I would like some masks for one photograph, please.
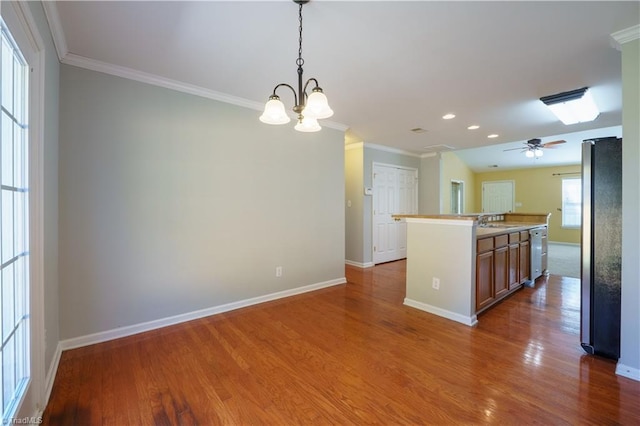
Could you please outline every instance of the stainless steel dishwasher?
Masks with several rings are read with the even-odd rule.
[[[534,228],[530,230],[530,278],[533,283],[537,278],[541,276],[543,272],[542,263],[542,241],[544,228]]]

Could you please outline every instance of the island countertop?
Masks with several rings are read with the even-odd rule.
[[[499,235],[511,232],[526,230],[542,226],[548,226],[548,221],[551,213],[472,213],[470,214],[440,214],[418,215],[392,215],[393,218],[398,220],[405,219],[424,219],[447,220],[475,221],[476,237],[485,237]]]
[[[476,213],[478,214],[392,215],[395,220],[407,222],[407,253],[406,290],[404,304],[470,326],[477,324],[477,314],[521,287],[530,273],[519,273],[522,267],[529,271],[530,236],[528,229],[548,226],[549,213]],[[490,288],[489,294],[496,297],[486,298],[485,284],[495,285],[491,279],[483,281],[487,273],[493,273],[495,267],[510,268],[514,263],[516,274],[505,274],[508,285],[497,297]],[[502,262],[495,262],[495,244],[498,239],[500,244],[509,241],[509,246],[499,246]],[[478,244],[491,240],[491,244],[484,244],[479,252]],[[511,255],[515,262],[505,262]],[[514,238],[511,245],[511,234]]]

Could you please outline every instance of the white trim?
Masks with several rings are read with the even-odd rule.
[[[640,381],[640,369],[624,365],[618,362],[616,366],[615,374],[637,381]]]
[[[53,357],[46,375],[45,384],[44,396],[45,406],[48,401],[50,397],[55,380],[61,357],[62,351],[62,347],[59,342]]]
[[[60,347],[62,351],[81,347],[116,339],[181,323],[250,306],[266,302],[280,299],[337,285],[346,284],[346,279],[342,277],[336,279],[278,292],[204,309],[174,316],[146,322],[134,325],[64,340],[60,341]]]
[[[560,242],[552,241],[548,241],[548,244],[552,244],[569,246],[580,247],[581,245],[582,244],[578,243]]]
[[[363,268],[369,268],[374,266],[376,265],[372,262],[364,262],[366,263],[357,262],[349,260],[345,260],[345,264],[350,265],[356,267]]]
[[[458,322],[468,326],[474,326],[478,323],[476,315],[468,316],[463,315],[450,311],[431,305],[411,299],[405,297],[404,301],[404,305],[421,310],[426,312]]]
[[[615,32],[610,35],[611,43],[614,48],[620,51],[622,50],[622,44],[635,40],[640,39],[640,24]]]
[[[68,54],[68,49],[63,29],[59,16],[57,8],[57,2],[53,1],[41,1],[52,37],[57,54],[60,61]]]
[[[20,31],[21,35],[13,33],[31,70],[29,78],[29,193],[29,242],[30,260],[29,278],[30,298],[30,379],[27,389],[16,411],[16,415],[21,417],[22,413],[38,411],[44,407],[45,355],[44,309],[44,176],[43,172],[44,142],[44,126],[45,46],[28,4],[22,1],[11,1],[5,10],[10,12],[2,14],[6,19],[9,15],[17,20],[12,22],[5,22],[9,25],[16,24],[20,27],[12,29]]]

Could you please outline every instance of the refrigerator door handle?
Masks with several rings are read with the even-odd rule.
[[[581,228],[582,232],[581,237],[581,342],[584,349],[589,353],[593,353],[590,317],[591,319],[591,283],[592,235],[592,214],[591,210],[592,200],[592,191],[591,172],[592,150],[594,143],[590,141],[585,141],[582,146],[582,224]]]

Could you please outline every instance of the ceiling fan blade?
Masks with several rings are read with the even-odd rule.
[[[555,146],[556,145],[563,144],[567,142],[564,140],[558,140],[556,141],[548,142],[540,145],[545,148],[550,148]]]
[[[525,148],[521,147],[516,147],[518,148],[512,148],[503,150],[503,152],[517,150],[525,150],[528,148],[524,147]]]

